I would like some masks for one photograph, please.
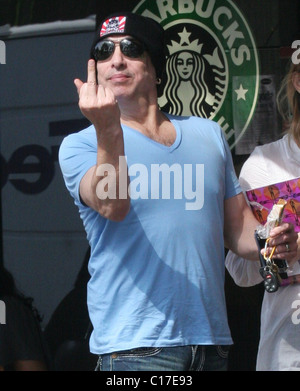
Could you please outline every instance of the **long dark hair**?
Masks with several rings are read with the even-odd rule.
[[[31,309],[34,315],[40,323],[42,321],[42,317],[39,313],[37,309],[33,306],[33,298],[25,296],[22,292],[18,290],[13,276],[4,266],[0,264],[0,299],[4,298],[5,296],[8,297],[12,297],[17,299],[23,302],[24,304],[25,305]]]

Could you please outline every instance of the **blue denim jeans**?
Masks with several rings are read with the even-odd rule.
[[[158,348],[152,347],[140,348],[107,354],[100,355],[95,371],[226,371],[229,351],[229,346],[221,345],[196,345],[192,346],[185,346]]]

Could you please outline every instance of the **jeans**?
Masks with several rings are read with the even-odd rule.
[[[185,346],[158,348],[152,347],[140,348],[107,354],[100,355],[95,371],[226,371],[229,351],[229,346],[225,345],[195,345],[193,346]]]

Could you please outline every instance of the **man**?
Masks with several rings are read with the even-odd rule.
[[[227,320],[224,292],[224,245],[249,259],[258,260],[258,253],[254,239],[254,231],[258,224],[247,205],[235,175],[229,148],[218,124],[208,120],[195,117],[177,117],[161,112],[157,103],[157,86],[165,63],[163,29],[153,20],[130,13],[119,13],[108,17],[100,24],[92,48],[92,59],[88,63],[87,83],[75,79],[79,97],[79,108],[92,124],[89,128],[65,138],[60,149],[60,163],[66,184],[79,209],[91,248],[89,267],[91,278],[88,285],[88,307],[94,329],[90,341],[91,352],[99,355],[99,370],[226,370],[228,347],[232,342]],[[296,253],[296,236],[292,227],[286,224],[274,229],[269,245],[276,246],[276,257],[292,260]],[[286,242],[291,250],[287,254]]]

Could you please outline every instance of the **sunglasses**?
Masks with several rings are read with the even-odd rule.
[[[131,38],[125,38],[118,42],[114,42],[110,40],[103,40],[99,42],[95,47],[93,53],[96,61],[103,61],[111,57],[115,50],[116,45],[119,45],[121,51],[126,57],[133,58],[137,58],[141,57],[145,50],[144,45]]]

